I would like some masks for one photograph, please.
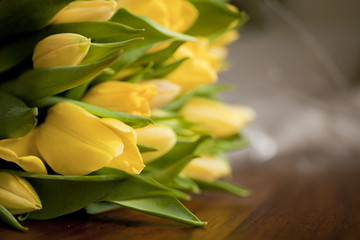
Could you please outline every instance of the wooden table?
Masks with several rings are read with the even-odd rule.
[[[345,156],[334,156],[318,151],[308,152],[309,151],[279,158],[260,164],[238,165],[235,170],[235,182],[253,189],[253,195],[247,198],[241,198],[221,193],[207,192],[203,195],[194,197],[192,201],[185,203],[200,219],[208,221],[208,226],[201,228],[194,228],[124,209],[94,216],[88,216],[81,212],[49,221],[28,221],[23,224],[31,229],[24,234],[0,226],[0,240],[26,239],[49,240],[66,239],[70,240],[95,239],[169,239],[174,240],[181,239],[278,239],[335,239],[360,239],[360,153],[349,153]]]

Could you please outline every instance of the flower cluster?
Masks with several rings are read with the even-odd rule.
[[[0,201],[0,219],[20,230],[24,230],[12,214],[24,214],[31,219],[49,219],[85,208],[90,215],[118,207],[126,207],[194,226],[201,226],[205,224],[188,211],[178,200],[188,200],[190,196],[182,191],[197,193],[203,188],[209,187],[243,196],[249,192],[222,180],[231,174],[231,168],[226,157],[226,152],[246,145],[247,141],[240,133],[243,127],[254,119],[254,111],[247,107],[223,103],[216,96],[227,87],[216,83],[227,54],[226,46],[238,38],[236,27],[246,22],[246,15],[224,1],[192,0],[72,0],[60,2],[50,0],[41,4],[34,4],[35,1],[3,0],[0,6],[0,76]],[[144,204],[159,201],[163,204]]]

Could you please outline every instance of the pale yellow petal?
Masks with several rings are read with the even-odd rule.
[[[176,143],[177,139],[176,135],[173,130],[169,127],[162,125],[159,124],[155,125],[150,125],[146,127],[136,129],[138,137],[138,143],[142,145],[147,145],[145,146],[153,147],[159,150],[151,152],[146,152],[141,154],[145,163],[149,162],[160,157],[166,153],[171,150]]]
[[[13,214],[20,214],[25,213],[36,210],[41,209],[41,203],[39,198],[35,191],[28,181],[23,178],[4,172],[0,172],[0,204],[6,208]]]
[[[109,20],[116,11],[117,5],[115,0],[92,0],[90,1],[76,1],[71,3],[66,7],[58,12],[52,20],[51,23],[56,24],[73,22],[96,21],[105,21]]]
[[[150,80],[145,82],[146,84],[150,84],[156,86],[157,90],[157,94],[150,102],[150,107],[153,109],[162,106],[176,98],[179,94],[181,89],[182,88],[178,85],[170,82],[170,81],[159,79],[153,79],[155,80]]]
[[[140,116],[146,117],[150,117],[150,107],[149,103],[154,96],[156,96],[156,86],[148,84],[138,84],[125,82],[113,81],[109,81],[102,83],[95,86],[88,91],[83,98],[82,101],[91,104],[104,108],[116,111],[123,112]]]
[[[136,144],[137,142],[137,136],[135,130],[123,123],[114,119],[105,118],[100,120],[102,122],[120,136],[123,141],[124,145],[124,149],[123,153],[112,160],[107,166],[123,170],[133,174],[139,174],[145,166],[142,159],[141,155]]]
[[[180,112],[186,119],[199,123],[199,124],[194,127],[194,129],[202,131],[207,132],[219,138],[230,136],[237,133],[241,128],[254,119],[255,114],[253,110],[249,108],[242,106],[233,106],[229,105],[209,99],[196,97],[187,102]]]
[[[35,144],[37,132],[37,129],[35,129],[24,137],[8,139],[0,140],[0,158],[7,161],[14,162],[27,172],[34,173],[46,174],[47,172],[46,168],[44,164],[40,158],[40,154],[37,150],[37,148]]]
[[[224,177],[230,174],[231,170],[229,163],[223,160],[210,155],[204,155],[202,156],[194,159],[185,167],[181,173],[181,175],[196,179],[208,181],[214,181],[222,177]]]

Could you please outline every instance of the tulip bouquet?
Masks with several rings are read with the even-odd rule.
[[[245,197],[250,192],[223,180],[232,173],[225,152],[246,146],[247,142],[240,133],[241,129],[255,117],[253,111],[246,107],[225,104],[218,99],[217,93],[230,87],[216,84],[218,72],[223,69],[226,55],[226,46],[237,38],[236,27],[241,26],[248,17],[224,0],[35,0],[0,0],[0,211],[0,220],[19,230],[26,230],[19,222],[28,219],[50,219],[84,209],[91,215],[122,207],[194,226],[205,225],[180,202],[191,198],[187,193],[197,193],[206,188],[221,190]]]

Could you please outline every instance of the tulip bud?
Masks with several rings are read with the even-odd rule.
[[[22,214],[41,209],[42,207],[39,197],[34,189],[26,179],[4,172],[0,172],[0,204],[10,211],[10,213],[15,214]]]
[[[254,111],[247,107],[235,105],[229,105],[206,98],[195,97],[190,99],[180,111],[180,114],[184,116],[188,120],[199,123],[192,128],[195,130],[203,131],[211,134],[215,137],[220,138],[227,137],[235,134],[248,123],[254,119],[255,115]]]
[[[198,14],[198,10],[189,1],[185,0],[123,0],[117,0],[117,8],[125,8],[129,11],[135,14],[142,15],[147,17],[166,28],[176,32],[184,32],[193,25],[197,18]]]
[[[89,50],[91,42],[90,39],[78,34],[68,33],[62,33],[49,36],[42,40],[36,45],[32,59],[34,68],[47,67],[67,66],[71,66],[78,65],[84,58],[87,54]]]
[[[23,137],[6,139],[0,140],[0,158],[6,161],[12,162],[17,164],[23,169],[28,172],[33,173],[46,174],[47,172],[46,168],[44,164],[41,159],[41,156],[36,147],[35,143],[37,135],[37,129],[35,129]]]
[[[117,5],[115,0],[92,0],[88,1],[76,1],[71,3],[67,6],[58,12],[54,17],[51,22],[52,24],[56,24],[73,22],[96,21],[106,21],[110,19],[115,12]]]
[[[158,80],[151,80],[144,82],[147,84],[153,85],[157,87],[157,95],[150,101],[150,105],[152,109],[162,106],[171,101],[178,96],[179,93],[181,88],[177,85],[166,80],[156,79]]]
[[[209,47],[208,40],[199,38],[199,42],[187,42],[178,48],[178,49],[174,54],[175,59],[188,58],[177,68],[166,77],[166,79],[182,87],[181,94],[183,94],[192,90],[201,85],[216,82],[218,77],[217,72],[220,66],[220,60],[209,54],[208,47]]]
[[[108,81],[97,85],[90,89],[83,98],[82,101],[91,104],[111,110],[123,112],[145,117],[150,117],[150,107],[149,103],[156,94],[156,86],[148,84],[138,84],[125,82],[115,81]]]
[[[228,176],[231,172],[231,168],[228,162],[226,161],[211,155],[203,155],[198,158],[193,159],[186,167],[182,170],[181,175],[195,179],[207,181],[214,181],[222,177]]]
[[[169,127],[162,125],[156,124],[158,125],[150,125],[146,127],[136,129],[138,139],[137,143],[140,144],[156,148],[159,150],[152,152],[147,152],[141,154],[145,163],[149,162],[156,159],[160,157],[172,149],[175,144],[177,139],[176,135],[173,130]]]
[[[120,121],[115,119],[105,118],[100,119],[78,106],[67,102],[61,102],[50,108],[44,123],[40,125],[36,145],[43,158],[55,172],[64,175],[85,175],[97,170],[106,166],[120,169],[133,174],[139,174],[144,167],[140,153],[136,145],[136,134],[135,130]]]

